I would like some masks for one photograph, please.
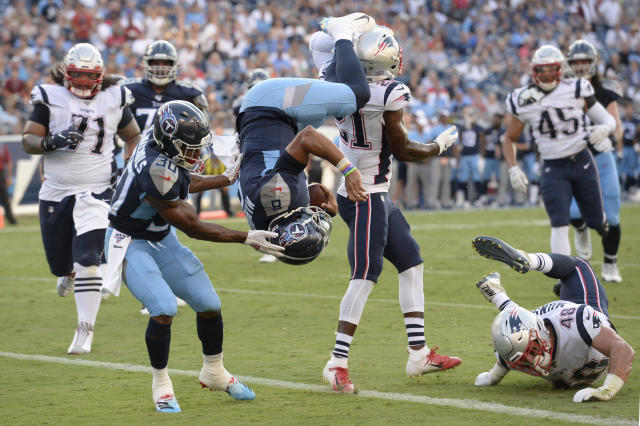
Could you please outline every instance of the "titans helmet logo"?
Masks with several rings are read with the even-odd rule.
[[[286,227],[284,231],[279,238],[279,244],[283,247],[287,246],[303,239],[307,235],[307,231],[305,227],[298,223],[293,223]]]
[[[161,128],[164,133],[172,137],[176,132],[178,127],[177,120],[170,108],[166,107],[168,108],[163,108],[161,112],[160,123]]]

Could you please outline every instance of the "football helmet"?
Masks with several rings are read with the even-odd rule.
[[[373,82],[386,79],[393,79],[401,73],[402,69],[402,61],[403,51],[394,37],[392,30],[386,27],[380,26],[376,26],[373,30],[363,33],[356,42],[355,48],[356,54],[364,68],[368,82]]]
[[[105,71],[103,60],[99,51],[92,45],[88,43],[79,43],[70,48],[63,60],[62,66],[64,86],[72,93],[81,98],[89,98],[95,95],[101,88]]]
[[[596,66],[598,57],[598,53],[596,49],[590,42],[580,39],[582,40],[577,40],[570,45],[567,57],[567,61],[573,73],[577,77],[589,79],[596,74]],[[576,63],[579,61],[590,61],[587,63]]]
[[[159,86],[164,86],[175,80],[179,67],[177,51],[171,43],[165,40],[158,40],[149,45],[143,57],[144,73],[145,78],[152,83]],[[173,65],[162,65],[154,64],[153,61],[171,61]]]
[[[499,313],[492,323],[492,339],[495,350],[511,369],[518,370],[534,376],[546,376],[551,366],[553,349],[549,333],[541,317],[521,307],[517,306],[511,309],[506,309]]]
[[[258,68],[251,71],[248,76],[246,82],[247,86],[247,90],[250,89],[257,84],[262,81],[269,79],[270,77],[267,71],[262,68]]]
[[[332,227],[331,217],[321,208],[313,206],[304,206],[282,214],[271,221],[267,230],[278,233],[278,237],[271,239],[272,243],[284,247],[283,255],[277,259],[289,264],[298,265],[309,263],[317,257],[329,242],[329,237]]]
[[[543,45],[535,51],[531,59],[530,68],[531,74],[534,84],[544,91],[548,92],[556,88],[561,79],[565,66],[565,58],[558,48],[551,45]]]
[[[205,164],[209,154],[209,148],[212,143],[212,133],[207,119],[201,110],[194,105],[185,101],[175,100],[163,104],[158,110],[154,119],[153,130],[153,136],[162,153],[171,159],[176,165],[186,169],[192,173],[201,173],[204,169]]]

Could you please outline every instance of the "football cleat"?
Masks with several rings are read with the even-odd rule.
[[[491,299],[498,293],[504,293],[505,291],[500,282],[500,274],[497,272],[493,272],[479,281],[476,285],[487,301],[491,302]]]
[[[85,322],[83,322],[78,325],[73,340],[68,350],[68,354],[82,354],[91,352],[92,341],[94,336],[94,333],[89,324]]]
[[[585,226],[583,230],[580,230],[576,228],[573,229],[574,233],[574,243],[577,257],[584,258],[582,259],[589,260],[592,255],[592,247],[589,228]]]
[[[461,364],[461,359],[457,357],[453,357],[449,356],[436,354],[437,345],[430,350],[426,356],[421,356],[419,352],[411,349],[407,347],[409,358],[406,365],[406,370],[407,376],[412,377],[422,376],[424,374],[447,370],[455,367]]]
[[[75,271],[74,273],[60,277],[58,277],[57,282],[57,292],[60,297],[65,297],[73,292],[74,288],[75,280]]]
[[[180,407],[176,398],[173,394],[166,394],[161,396],[158,400],[155,401],[156,411],[163,413],[180,413],[181,411]]]
[[[355,387],[349,378],[349,374],[347,366],[347,358],[336,358],[332,357],[327,363],[323,371],[323,379],[331,385],[333,390],[337,392],[348,393],[355,393],[356,391]]]
[[[376,25],[374,18],[363,13],[354,13],[341,17],[327,17],[322,20],[320,26],[322,30],[330,35],[335,41],[337,34],[343,34],[347,32],[351,32],[351,39],[355,40],[363,33],[374,29]]]
[[[603,263],[602,266],[602,274],[601,274],[603,281],[608,282],[622,282],[622,279],[618,269],[617,263]]]
[[[217,390],[221,390],[227,392],[234,400],[255,400],[255,393],[245,384],[233,376],[230,376],[229,380],[223,384],[216,384],[216,381],[221,381],[215,377],[217,376],[208,371],[203,368],[200,373],[199,377],[199,381],[202,387],[212,391]],[[225,369],[225,376],[229,377]]]
[[[514,270],[523,274],[529,271],[530,265],[526,253],[520,250],[514,248],[498,238],[487,236],[478,236],[472,241],[472,245],[478,254],[484,257],[502,262],[508,265]]]

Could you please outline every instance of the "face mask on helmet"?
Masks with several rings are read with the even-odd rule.
[[[277,259],[289,264],[298,265],[309,263],[317,257],[328,243],[332,225],[331,218],[324,210],[314,206],[305,206],[285,213],[273,219],[269,225],[268,230],[277,233],[279,236],[269,241],[284,248],[283,256]]]
[[[210,148],[213,139],[207,119],[201,111],[191,103],[183,101],[171,101],[161,106],[158,110],[154,119],[153,136],[162,153],[168,157],[177,165],[193,173],[199,174],[204,170],[206,162],[210,155]]]
[[[145,78],[152,83],[159,86],[164,86],[175,80],[179,68],[177,51],[172,44],[165,40],[161,40],[153,43],[148,47],[143,58],[144,70]]]
[[[104,67],[102,58],[98,50],[90,44],[86,43],[80,43],[72,47],[65,56],[62,66],[64,81],[64,86],[73,94],[81,98],[89,98],[95,95],[100,89],[102,84],[104,73]]]
[[[509,368],[535,376],[546,376],[551,366],[553,350],[549,333],[540,317],[521,307],[517,307],[512,309],[503,311],[496,317],[492,325],[492,337],[495,350],[506,362]]]
[[[560,81],[563,73],[565,60],[563,55],[556,47],[549,45],[544,45],[535,51],[531,61],[531,74],[534,84],[544,91],[548,92],[556,88]]]
[[[250,72],[247,78],[246,85],[247,83],[247,89],[250,89],[257,84],[261,82],[270,78],[269,74],[262,68],[257,68]]]
[[[569,63],[571,70],[576,77],[585,78],[589,79],[596,74],[596,66],[598,54],[594,46],[586,40],[576,40],[569,48],[567,58],[567,62]]]
[[[365,70],[366,77],[369,82],[377,81],[385,79],[392,79],[398,76],[402,70],[402,59],[403,51],[395,39],[391,30],[384,27],[378,26],[372,30],[362,34],[356,43],[355,50],[358,57]]]

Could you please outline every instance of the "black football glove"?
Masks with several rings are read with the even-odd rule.
[[[42,148],[46,151],[51,151],[55,150],[59,148],[65,147],[73,143],[80,143],[83,139],[83,135],[77,131],[77,130],[73,125],[67,129],[58,133],[54,134],[49,134],[43,138],[41,144]]]

